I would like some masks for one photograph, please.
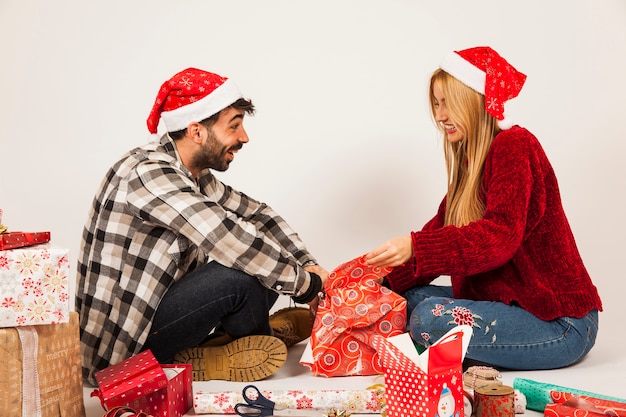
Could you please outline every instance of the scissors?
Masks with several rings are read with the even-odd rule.
[[[322,411],[307,409],[308,410],[298,409],[292,409],[277,407],[275,402],[270,400],[261,394],[260,390],[255,385],[248,385],[243,388],[242,393],[244,399],[246,403],[239,403],[234,406],[234,410],[239,416],[246,417],[284,416],[303,417],[312,416],[321,417]]]

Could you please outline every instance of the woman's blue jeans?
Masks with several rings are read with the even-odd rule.
[[[581,318],[565,317],[549,321],[542,320],[518,306],[505,304],[500,302],[476,301],[453,298],[451,286],[442,286],[428,285],[410,289],[403,294],[407,301],[407,310],[409,314],[409,329],[413,340],[422,345],[427,346],[436,341],[453,327],[460,324],[472,325],[473,334],[465,357],[491,365],[499,369],[524,370],[554,369],[571,365],[581,360],[594,345],[598,329],[598,310],[593,310]]]
[[[212,330],[218,326],[234,338],[255,334],[266,335],[272,334],[269,322],[269,312],[278,298],[278,294],[262,286],[258,279],[243,272],[226,267],[216,262],[211,262],[197,268],[171,286],[164,295],[156,311],[150,332],[144,347],[151,350],[158,361],[162,363],[171,363],[176,353],[182,350],[199,345],[205,340]]]

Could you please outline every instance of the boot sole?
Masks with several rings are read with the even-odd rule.
[[[258,335],[242,337],[222,346],[210,346],[189,348],[178,353],[174,359],[174,363],[186,363],[192,365],[192,377],[194,381],[222,380],[242,382],[248,382],[262,380],[273,374],[285,364],[287,357],[287,347],[281,340],[275,337]]]

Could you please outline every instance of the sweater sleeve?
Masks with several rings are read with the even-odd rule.
[[[460,227],[450,225],[431,230],[424,230],[412,233],[417,276],[450,275],[468,276],[495,269],[511,259],[523,241],[525,230],[532,230],[532,224],[528,221],[537,221],[545,209],[545,200],[541,196],[542,167],[538,161],[535,147],[536,139],[526,130],[518,127],[500,133],[494,140],[487,157],[483,174],[483,183],[485,211],[482,218]]]
[[[483,175],[483,190],[486,207],[483,217],[464,226],[443,226],[443,218],[445,211],[445,200],[441,203],[437,216],[427,223],[422,230],[411,232],[414,254],[412,262],[393,271],[387,279],[393,289],[407,289],[407,285],[422,285],[441,275],[454,275],[465,276],[492,270],[502,265],[511,259],[523,241],[525,230],[532,229],[532,222],[541,217],[542,212],[545,208],[545,201],[541,196],[541,187],[535,183],[541,181],[542,168],[537,162],[534,146],[536,139],[526,129],[516,128],[501,132],[494,140],[488,154]]]

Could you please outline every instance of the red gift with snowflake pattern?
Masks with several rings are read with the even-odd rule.
[[[0,251],[0,327],[13,327],[61,323],[67,323],[69,319],[70,305],[69,289],[70,285],[69,278],[70,269],[68,249],[56,248],[45,244],[24,248]]]

